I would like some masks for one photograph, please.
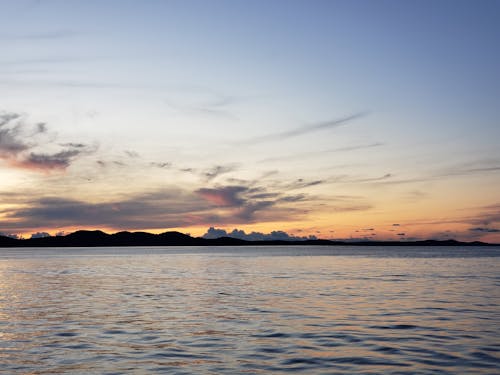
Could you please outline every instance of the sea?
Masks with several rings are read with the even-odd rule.
[[[212,247],[11,248],[0,249],[0,374],[280,374],[500,374],[500,247],[258,246],[232,247]]]

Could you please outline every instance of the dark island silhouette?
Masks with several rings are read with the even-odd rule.
[[[0,235],[0,247],[87,247],[120,246],[248,246],[263,245],[267,246],[282,245],[314,245],[333,246],[337,245],[360,246],[500,246],[500,244],[490,244],[478,241],[470,242],[462,242],[451,239],[447,240],[396,241],[352,240],[354,241],[317,239],[295,240],[268,240],[254,241],[225,237],[210,239],[199,237],[193,237],[189,235],[174,231],[157,234],[142,232],[131,232],[125,231],[109,234],[99,230],[80,230],[64,236],[54,236],[25,239],[17,239]]]

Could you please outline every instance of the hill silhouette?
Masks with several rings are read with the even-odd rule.
[[[64,236],[46,237],[26,239],[16,239],[0,235],[0,247],[90,247],[113,246],[228,246],[263,245],[269,246],[278,245],[345,245],[368,246],[479,246],[493,245],[482,242],[462,242],[454,240],[393,241],[337,241],[320,239],[298,240],[275,240],[251,241],[227,237],[222,237],[214,239],[195,237],[175,231],[166,232],[159,234],[155,234],[144,232],[131,232],[125,231],[109,234],[99,230],[80,230]]]

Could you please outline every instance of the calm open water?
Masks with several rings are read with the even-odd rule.
[[[310,374],[500,374],[500,248],[432,248],[302,247],[176,248],[0,249],[0,374],[144,374],[155,373],[178,374],[250,374],[292,372]]]

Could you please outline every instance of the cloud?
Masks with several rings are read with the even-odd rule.
[[[421,176],[398,179],[394,179],[393,176],[388,176],[389,178],[384,178],[377,180],[376,179],[363,181],[356,181],[358,182],[368,182],[376,184],[385,185],[414,184],[413,183],[432,181],[438,181],[447,178],[466,176],[471,176],[487,174],[496,172],[500,170],[500,160],[494,159],[490,160],[477,160],[466,163],[458,164],[435,170],[431,173]]]
[[[150,165],[161,169],[168,169],[172,167],[172,163],[168,162],[151,162]]]
[[[223,229],[217,229],[213,227],[210,227],[207,231],[202,237],[208,239],[214,239],[222,237],[227,237],[228,235],[228,233]]]
[[[22,135],[21,135],[23,124],[20,120],[21,115],[14,113],[4,113],[0,113],[0,158],[8,158],[13,157],[30,147],[22,140]]]
[[[500,229],[483,227],[476,227],[472,228],[469,228],[469,231],[473,232],[488,233],[500,233]]]
[[[221,186],[213,188],[200,188],[195,192],[214,206],[233,208],[232,215],[239,220],[237,222],[254,221],[256,212],[265,210],[277,205],[283,204],[294,203],[307,200],[306,194],[291,195],[287,195],[282,192],[268,191],[268,188],[262,187],[254,187],[243,185],[232,185],[228,186]]]
[[[38,171],[59,170],[63,170],[70,166],[72,161],[81,154],[89,151],[89,149],[84,150],[67,148],[67,149],[53,154],[45,153],[32,153],[20,160],[12,162],[11,164],[18,167]]]
[[[247,201],[239,195],[244,192],[248,191],[249,188],[244,186],[224,186],[226,187],[214,188],[201,188],[196,191],[199,195],[211,203],[218,206],[241,206]]]
[[[50,237],[50,234],[46,232],[37,232],[32,234],[31,233],[31,238],[39,238]]]
[[[179,101],[179,96],[177,95],[175,100],[171,98],[163,100],[170,109],[176,112],[187,115],[193,115],[217,117],[223,119],[237,120],[239,118],[228,109],[233,104],[241,101],[245,98],[226,95],[218,93],[210,89],[203,89],[199,86],[195,96],[191,95]]]
[[[202,237],[208,239],[213,239],[223,237],[228,237],[245,240],[252,241],[278,240],[291,241],[298,241],[310,239],[316,239],[316,236],[301,237],[293,236],[283,231],[273,231],[267,234],[260,232],[252,232],[247,234],[242,230],[234,229],[230,233],[223,229],[218,229],[211,226],[207,231]]]
[[[326,181],[322,180],[317,180],[307,181],[302,178],[299,178],[291,182],[283,183],[276,184],[274,187],[282,191],[287,190],[285,191],[292,190],[296,190],[314,186],[322,184]]]
[[[494,204],[486,206],[480,208],[481,212],[474,217],[467,220],[470,224],[472,224],[479,226],[488,226],[494,224],[500,223],[500,204]]]
[[[189,214],[203,213],[209,208],[204,201],[193,194],[177,189],[164,189],[152,193],[135,195],[125,199],[94,203],[73,199],[62,198],[50,196],[33,200],[18,208],[4,209],[3,214],[4,219],[1,224],[2,228],[24,228],[55,227],[59,228],[79,226],[108,227],[128,229],[133,228],[141,229],[148,228],[163,228],[190,225]]]
[[[288,160],[288,161],[295,160],[303,160],[304,158],[318,156],[324,156],[325,154],[342,152],[346,152],[371,148],[383,146],[385,144],[380,142],[375,143],[360,145],[350,146],[332,149],[328,149],[320,151],[307,152],[301,153],[296,153],[289,155],[285,155],[263,159],[258,161],[258,163],[266,163],[275,161],[279,161]]]
[[[345,125],[359,118],[366,116],[369,112],[360,112],[355,114],[341,118],[328,121],[320,122],[312,124],[299,127],[291,130],[278,133],[270,134],[253,138],[242,143],[253,144],[274,141],[278,141],[318,131],[335,128],[340,126]]]
[[[217,165],[202,173],[204,174],[203,175],[207,180],[208,181],[212,180],[221,175],[224,174],[228,173],[235,170],[238,167],[235,165]]]
[[[477,160],[465,163],[454,165],[436,172],[433,177],[447,177],[468,175],[488,173],[489,172],[494,172],[500,170],[500,160],[496,159],[485,159],[481,160]]]
[[[124,152],[128,157],[133,158],[138,158],[140,156],[138,152],[131,150],[125,150]]]
[[[10,233],[6,233],[0,232],[0,236],[8,237],[11,238],[16,239],[20,239],[20,236],[18,234]]]
[[[3,207],[0,211],[1,220],[0,229],[7,232],[18,231],[26,232],[38,228],[92,227],[96,228],[143,229],[182,227],[197,225],[222,225],[285,220],[296,220],[303,217],[304,211],[289,203],[307,199],[305,195],[290,198],[285,194],[269,199],[257,199],[251,197],[258,189],[242,186],[220,186],[201,188],[193,191],[174,187],[161,189],[147,193],[133,195],[121,199],[107,200],[103,202],[87,202],[82,200],[50,196],[32,200],[19,202],[15,205]],[[25,197],[27,192],[18,193]]]
[[[78,35],[78,33],[74,31],[65,29],[58,29],[60,30],[44,31],[33,33],[20,33],[12,34],[14,33],[4,34],[0,34],[0,39],[19,40],[49,40],[67,38],[72,37]]]
[[[82,143],[68,142],[70,143],[51,144],[43,141],[43,137],[48,131],[48,126],[44,123],[37,123],[33,125],[28,124],[24,116],[18,113],[6,112],[0,112],[0,161],[4,161],[8,165],[12,167],[42,172],[54,170],[64,170],[70,166],[73,161],[81,155],[95,152],[96,146],[90,146]],[[57,151],[48,152],[43,150],[44,147],[52,149],[55,147],[63,148]]]
[[[252,221],[255,219],[255,215],[257,211],[261,211],[272,206],[276,204],[276,201],[268,200],[264,201],[248,202],[238,210],[235,214],[236,217],[243,221]]]

